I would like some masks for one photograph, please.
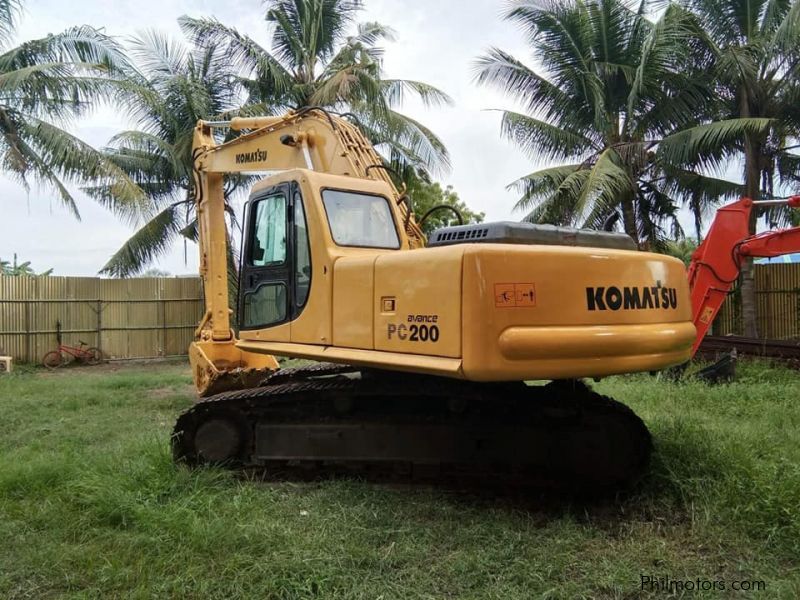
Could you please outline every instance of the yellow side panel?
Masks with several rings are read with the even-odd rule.
[[[376,350],[457,358],[461,356],[461,310],[463,245],[385,254],[378,257],[375,264],[375,277],[374,298],[375,314],[374,346]]]
[[[245,340],[264,340],[280,342],[291,342],[291,324],[288,322],[275,326],[269,327],[259,330],[240,331],[240,339]]]
[[[374,255],[359,257],[341,257],[334,263],[333,290],[333,346],[340,347],[373,349],[373,313],[374,265],[378,257]]]
[[[462,362],[457,358],[449,358],[414,354],[383,352],[379,351],[303,344],[273,342],[239,341],[235,347],[247,353],[295,357],[327,362],[331,362],[408,372],[444,376],[459,379],[463,378],[460,368]]]
[[[468,246],[464,259],[463,367],[466,378],[473,380],[551,379],[596,376],[638,371],[659,370],[688,360],[695,332],[692,322],[687,278],[682,262],[666,256],[640,252],[587,248],[487,244]]]

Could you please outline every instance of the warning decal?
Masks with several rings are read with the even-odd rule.
[[[536,300],[535,285],[532,283],[496,283],[494,287],[495,306],[499,308],[526,307],[536,307]]]
[[[712,307],[706,306],[701,314],[699,321],[704,324],[708,324],[712,319],[714,315],[714,311]]]

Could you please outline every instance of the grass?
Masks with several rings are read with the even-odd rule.
[[[70,369],[54,374],[29,369],[0,378],[0,598],[165,598],[593,598],[686,597],[799,598],[800,589],[800,373],[762,363],[743,363],[737,383],[713,388],[697,383],[670,384],[647,376],[609,378],[595,387],[629,404],[645,419],[654,434],[656,453],[650,473],[637,488],[623,496],[589,504],[569,500],[476,496],[423,488],[382,486],[351,481],[308,483],[259,483],[214,470],[189,471],[172,465],[167,440],[176,414],[192,403],[193,393],[185,363]],[[723,582],[726,591],[675,593],[641,588],[641,576]],[[730,592],[732,581],[765,581],[766,589],[756,593]]]

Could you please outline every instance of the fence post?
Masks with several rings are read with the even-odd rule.
[[[35,360],[32,355],[31,342],[31,324],[30,305],[30,301],[26,301],[24,304],[25,310],[25,347],[26,361],[34,362]]]
[[[98,298],[97,302],[96,311],[96,318],[97,340],[97,347],[102,357],[103,354],[102,331],[102,314],[103,306],[102,299]]]
[[[166,316],[166,301],[162,293],[161,304],[161,322],[162,326],[161,339],[161,355],[162,357],[166,356],[166,337],[167,333]]]

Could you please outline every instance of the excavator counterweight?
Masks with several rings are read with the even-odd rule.
[[[687,361],[696,335],[683,263],[666,256],[637,251],[628,236],[511,223],[468,225],[435,231],[429,248],[404,193],[397,190],[382,160],[358,128],[345,119],[314,107],[286,115],[197,124],[193,153],[206,312],[189,353],[201,401],[179,418],[172,441],[176,459],[192,464],[208,462],[264,467],[271,471],[393,473],[417,479],[434,473],[448,478],[595,489],[622,486],[639,477],[649,456],[649,435],[641,420],[623,405],[592,392],[580,378],[662,369]],[[253,187],[244,211],[237,307],[238,333],[231,330],[223,177],[232,173],[271,172]],[[279,369],[274,356],[310,359],[317,364],[297,369]],[[214,131],[221,126],[241,132],[231,141],[218,142]],[[545,385],[526,384],[533,380],[552,381]]]

